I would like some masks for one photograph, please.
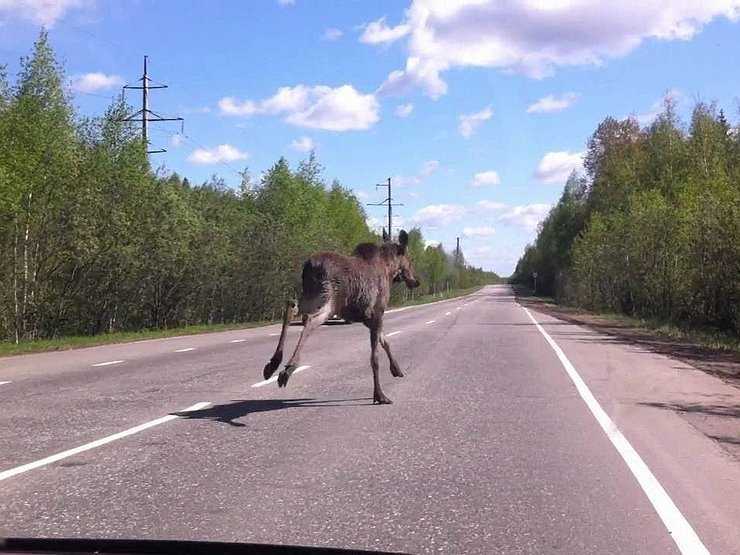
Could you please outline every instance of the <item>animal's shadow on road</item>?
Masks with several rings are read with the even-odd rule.
[[[190,419],[209,420],[226,424],[237,427],[243,427],[247,424],[235,421],[250,414],[294,408],[339,407],[372,405],[372,398],[357,398],[324,400],[307,398],[289,399],[262,399],[236,400],[226,403],[199,410],[172,413],[184,419]]]

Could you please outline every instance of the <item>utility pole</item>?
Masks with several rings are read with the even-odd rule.
[[[392,206],[403,206],[402,202],[394,204],[392,196],[392,181],[390,177],[387,179],[387,183],[377,184],[376,187],[387,187],[388,191],[388,195],[386,199],[378,203],[368,203],[368,205],[373,206],[387,206],[388,234],[389,239],[392,238]]]
[[[459,235],[456,239],[456,262],[459,266],[460,264],[460,240]]]
[[[178,121],[183,122],[184,118],[178,117],[170,118],[161,116],[149,109],[149,91],[153,89],[163,89],[169,87],[164,84],[152,84],[148,74],[148,56],[144,56],[143,74],[140,80],[142,86],[127,85],[123,86],[124,94],[126,89],[142,91],[142,108],[133,114],[120,120],[126,122],[141,121],[142,139],[147,149],[147,154],[160,153],[166,152],[166,149],[149,150],[148,126],[150,122]]]

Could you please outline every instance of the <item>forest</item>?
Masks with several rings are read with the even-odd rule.
[[[590,309],[610,311],[687,326],[712,328],[736,335],[740,332],[740,133],[716,104],[696,102],[687,124],[679,118],[675,99],[666,98],[662,111],[649,126],[641,127],[634,116],[621,120],[610,117],[601,122],[587,143],[583,174],[572,173],[560,198],[540,226],[535,242],[527,247],[517,265],[513,280],[533,287],[536,274],[538,294],[553,296],[560,302]]]
[[[18,342],[43,338],[174,327],[193,324],[235,323],[276,319],[286,298],[295,296],[302,261],[312,252],[329,249],[349,254],[358,242],[381,240],[367,225],[365,210],[350,189],[335,181],[328,183],[314,154],[293,168],[282,157],[255,182],[245,168],[239,185],[231,188],[218,176],[198,185],[174,173],[152,169],[138,127],[120,121],[133,110],[119,98],[100,117],[83,117],[75,112],[62,65],[57,60],[46,33],[41,33],[29,56],[21,60],[19,75],[12,81],[0,65],[0,341]],[[462,253],[447,253],[441,245],[427,245],[420,229],[410,230],[410,253],[425,294],[480,285],[498,276],[466,264]],[[401,287],[394,288],[394,301],[403,300],[410,294]]]

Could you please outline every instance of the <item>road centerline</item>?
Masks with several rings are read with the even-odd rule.
[[[678,508],[650,469],[598,402],[580,375],[559,346],[537,321],[526,307],[522,307],[530,319],[552,348],[582,399],[604,432],[624,461],[658,514],[682,554],[710,554],[704,545],[691,525]]]
[[[386,335],[386,337],[390,337],[401,333],[401,330],[397,330],[399,331],[394,331],[384,335]]]
[[[13,382],[11,381],[0,381],[0,385],[12,384],[11,383]]]
[[[0,481],[5,480],[18,475],[47,465],[75,455],[107,444],[117,440],[140,432],[153,427],[179,418],[179,415],[173,413],[145,423],[74,448],[60,452],[36,461],[0,472]],[[200,402],[178,412],[182,413],[200,410],[211,406],[211,402]]]
[[[245,339],[233,339],[235,340],[231,340],[230,343],[239,343],[244,342],[247,340]]]
[[[180,353],[185,352],[187,352],[195,350],[195,348],[193,347],[187,347],[189,348],[184,348],[175,350],[174,352]]]
[[[93,364],[91,365],[94,367],[100,367],[118,364],[125,362],[124,360],[112,360],[114,361],[109,361]]]
[[[430,320],[426,322],[424,323],[426,324],[432,324],[436,322],[436,320]]]

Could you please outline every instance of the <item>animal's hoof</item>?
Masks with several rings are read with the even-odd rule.
[[[406,375],[398,368],[391,368],[391,372],[393,376],[398,378],[403,377]]]
[[[273,359],[271,359],[265,366],[263,370],[264,379],[269,379],[273,374],[279,366],[280,362]]]
[[[375,396],[374,399],[374,403],[372,404],[393,404],[391,400],[384,395],[380,395],[382,396]]]
[[[278,386],[280,387],[284,387],[287,385],[289,378],[289,374],[282,370],[278,376]]]

